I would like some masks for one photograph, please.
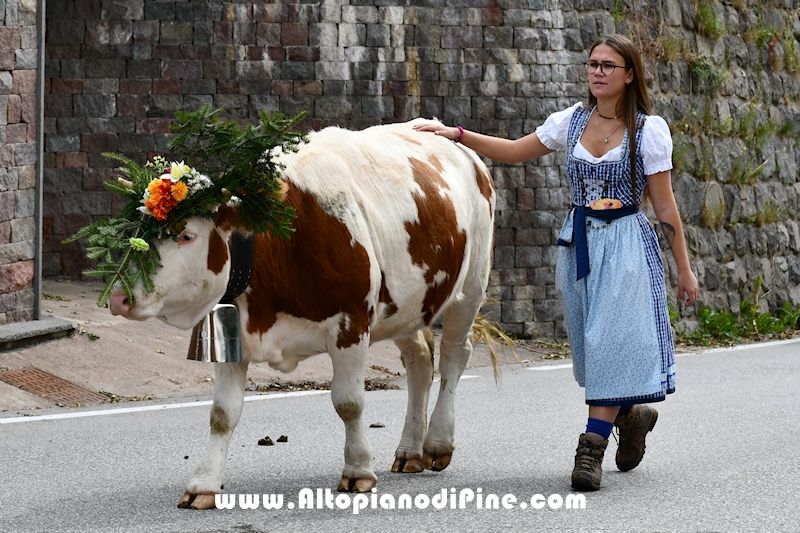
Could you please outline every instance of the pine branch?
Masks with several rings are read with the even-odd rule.
[[[93,234],[100,230],[100,228],[108,224],[109,221],[104,220],[100,220],[88,226],[86,226],[80,229],[72,236],[62,241],[62,244],[70,243]]]
[[[100,293],[98,297],[98,306],[102,307],[106,307],[109,300],[112,292],[115,286],[107,283]]]
[[[87,258],[94,260],[99,259],[104,256],[108,254],[108,248],[104,247],[88,247],[86,250],[86,254]]]

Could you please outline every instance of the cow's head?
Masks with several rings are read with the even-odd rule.
[[[142,165],[131,159],[117,154],[104,154],[121,163],[119,179],[105,182],[106,188],[123,198],[119,214],[108,220],[96,220],[67,239],[65,243],[87,238],[86,256],[98,265],[84,271],[85,276],[103,277],[107,284],[98,297],[98,305],[110,304],[112,312],[133,319],[157,317],[176,327],[191,328],[224,295],[229,269],[227,239],[235,226],[224,224],[223,210],[236,208],[236,226],[255,234],[268,232],[288,238],[295,212],[281,201],[281,168],[276,154],[292,153],[305,139],[305,135],[291,130],[304,116],[301,112],[293,118],[262,112],[259,125],[242,128],[234,121],[218,121],[217,116],[221,111],[204,106],[193,112],[178,112],[174,129],[178,134],[169,144],[169,151],[185,154],[186,161],[196,161],[208,169],[208,176],[183,162],[170,162],[160,155]],[[125,287],[125,292],[112,292],[113,287]],[[157,247],[160,258],[150,251],[151,246]]]
[[[228,223],[230,217],[223,214],[214,220],[199,218],[188,219],[185,227],[175,239],[171,237],[154,243],[161,257],[162,267],[152,277],[154,288],[152,292],[146,292],[140,283],[133,290],[134,299],[131,303],[123,291],[116,291],[110,296],[109,304],[112,314],[121,315],[129,319],[140,320],[156,317],[173,326],[183,329],[193,328],[223,296],[227,286],[230,267],[228,241],[234,225]]]

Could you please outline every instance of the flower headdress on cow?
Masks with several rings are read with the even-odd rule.
[[[216,118],[221,111],[207,105],[194,112],[176,112],[178,123],[171,128],[179,134],[168,144],[169,151],[183,155],[181,162],[169,162],[163,157],[155,157],[143,166],[128,158],[117,154],[103,154],[122,163],[119,171],[125,176],[105,182],[106,189],[126,199],[119,215],[109,220],[100,220],[81,229],[64,243],[88,236],[87,257],[98,262],[95,268],[84,270],[84,276],[106,278],[106,284],[98,298],[98,306],[105,306],[115,286],[119,285],[133,302],[133,287],[141,281],[146,292],[154,291],[151,275],[161,266],[157,248],[149,245],[156,239],[177,238],[190,217],[215,218],[221,205],[237,206],[239,227],[254,233],[269,232],[288,239],[293,230],[291,223],[295,216],[294,209],[282,203],[279,197],[281,166],[271,157],[276,151],[292,152],[305,140],[305,135],[292,129],[306,114],[301,113],[290,119],[278,113],[262,112],[259,124],[240,128],[235,121],[221,121]]]

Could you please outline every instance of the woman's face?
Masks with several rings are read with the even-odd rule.
[[[606,74],[603,73],[604,68],[597,68],[594,73],[588,73],[590,91],[598,100],[607,99],[617,100],[622,97],[628,83],[632,82],[633,78],[633,70],[624,68],[614,68],[612,73]],[[589,59],[589,63],[610,64],[625,67],[625,62],[623,58],[619,53],[609,46],[604,44],[600,44],[594,48]]]

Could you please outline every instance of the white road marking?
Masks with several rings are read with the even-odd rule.
[[[775,346],[800,343],[800,338],[793,339],[756,343],[735,345],[730,347],[714,348],[701,351],[702,354],[741,350],[772,347]]]
[[[736,345],[736,346],[717,348],[712,348],[703,350],[696,352],[675,353],[675,357],[680,357],[723,352],[750,349],[758,349],[789,344],[800,343],[800,338],[793,339]],[[530,367],[526,370],[553,370],[565,368],[570,368],[574,365],[569,364]]]
[[[466,379],[470,379],[477,378],[480,376],[474,375],[462,375],[460,379],[462,380]],[[436,383],[439,382],[439,378],[434,378],[436,379],[433,379],[432,383]]]
[[[567,364],[553,365],[542,366],[530,367],[526,370],[537,370],[541,371],[561,369],[568,368],[572,368],[573,365],[571,363]]]
[[[113,408],[90,411],[82,411],[45,415],[38,415],[9,418],[0,418],[0,424],[6,424],[50,420],[77,418],[129,413],[193,407],[209,406],[213,403],[210,399],[205,401],[200,401],[166,404],[119,408]],[[301,391],[245,396],[244,401],[246,402],[312,395],[329,393],[331,391],[323,390],[313,390],[311,391]]]

